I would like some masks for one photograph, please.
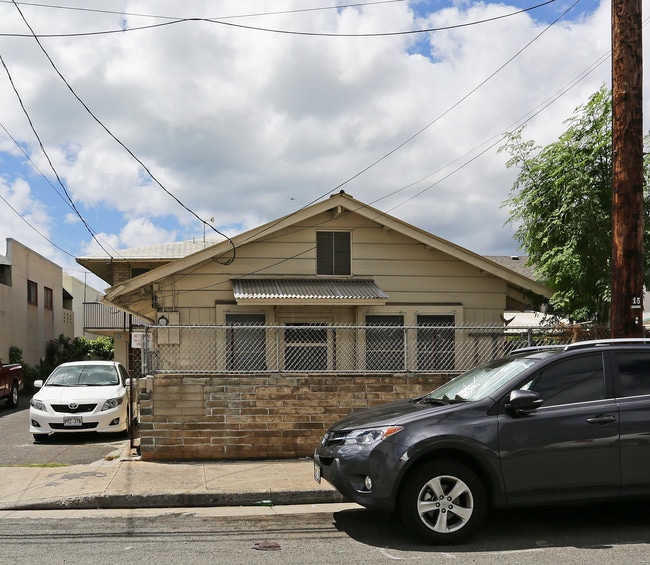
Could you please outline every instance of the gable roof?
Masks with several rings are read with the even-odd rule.
[[[516,289],[521,290],[545,297],[551,297],[551,291],[542,284],[493,261],[378,210],[353,198],[342,191],[327,199],[235,236],[230,240],[225,240],[170,262],[148,272],[106,290],[105,302],[118,301],[122,297],[163,278],[171,276],[210,260],[221,258],[225,261],[232,258],[238,247],[270,236],[283,229],[323,213],[330,213],[334,217],[346,212],[351,212],[419,242],[426,247],[430,247],[462,261],[498,278],[505,280]]]
[[[104,254],[75,258],[78,263],[106,282],[112,285],[113,266],[120,263],[132,264],[130,263],[165,264],[204,249],[217,243],[217,241],[192,239],[191,240],[125,249],[117,251],[115,258]]]

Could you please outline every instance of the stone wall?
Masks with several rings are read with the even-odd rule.
[[[359,409],[391,401],[423,395],[447,381],[443,376],[406,376],[402,375],[368,376],[298,375],[226,376],[157,375],[141,379],[140,448],[142,460],[259,459],[299,458],[311,456],[327,427],[339,418]]]

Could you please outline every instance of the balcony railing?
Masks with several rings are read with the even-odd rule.
[[[123,331],[127,330],[132,326],[145,326],[151,323],[147,320],[134,316],[125,311],[118,308],[97,302],[85,302],[83,311],[84,319],[84,331],[101,330],[119,330]]]

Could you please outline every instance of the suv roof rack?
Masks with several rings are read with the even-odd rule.
[[[650,338],[613,338],[611,339],[604,339],[580,341],[568,344],[558,345],[542,345],[525,347],[516,349],[510,352],[510,354],[559,349],[565,350],[595,347],[605,347],[611,345],[619,345],[628,344],[632,345],[645,344],[650,344]]]

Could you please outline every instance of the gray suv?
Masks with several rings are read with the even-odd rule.
[[[407,529],[435,544],[452,544],[462,541],[477,530],[489,508],[650,496],[650,339],[582,341],[568,346],[528,348],[480,366],[456,378],[423,397],[391,403],[353,413],[330,427],[314,454],[314,479],[326,479],[345,497],[369,509],[398,514]]]

